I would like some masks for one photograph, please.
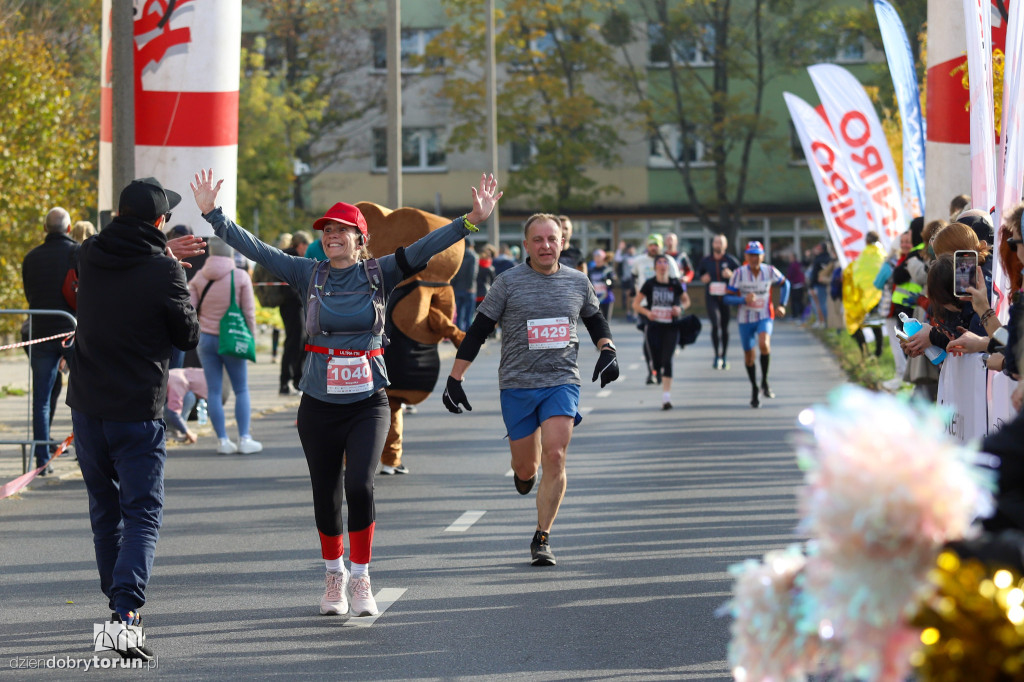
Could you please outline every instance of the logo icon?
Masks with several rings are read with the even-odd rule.
[[[127,625],[119,620],[112,620],[101,623],[94,623],[94,651],[115,651],[126,652],[131,648],[139,647],[144,644],[145,638],[141,627],[137,625]]]

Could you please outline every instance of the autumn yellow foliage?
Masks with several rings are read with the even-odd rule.
[[[86,88],[75,82],[62,58],[51,53],[52,45],[43,35],[14,30],[0,23],[0,177],[4,180],[0,197],[0,309],[21,309],[27,307],[22,287],[21,264],[25,254],[44,240],[43,219],[50,207],[63,206],[71,213],[72,220],[93,219],[96,200],[96,156],[98,127],[82,104]],[[22,320],[21,316],[0,315],[0,334],[9,334],[17,330]]]

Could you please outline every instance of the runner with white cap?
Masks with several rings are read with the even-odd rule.
[[[745,249],[745,264],[733,273],[727,289],[726,302],[733,305],[739,305],[737,319],[746,368],[752,388],[751,407],[756,408],[760,406],[759,391],[756,379],[755,346],[760,350],[760,362],[762,373],[760,391],[767,399],[776,397],[768,382],[768,375],[770,360],[770,341],[775,315],[784,316],[790,292],[790,281],[774,266],[764,264],[764,247],[760,241],[749,241]],[[771,299],[771,286],[776,283],[781,285],[780,305],[774,306]]]

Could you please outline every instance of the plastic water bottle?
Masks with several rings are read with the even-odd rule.
[[[904,313],[900,312],[898,316],[902,323],[904,332],[909,336],[915,335],[923,326],[920,321],[910,318]],[[946,358],[947,352],[938,346],[932,345],[925,350],[925,354],[932,364],[937,365],[941,363]]]
[[[197,414],[197,420],[199,425],[202,426],[206,425],[208,420],[207,401],[204,399],[199,399],[196,410]]]

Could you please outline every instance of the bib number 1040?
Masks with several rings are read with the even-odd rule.
[[[570,326],[568,317],[527,320],[527,334],[528,346],[530,350],[555,349],[567,347],[570,341]]]
[[[373,381],[369,361],[367,357],[332,357],[327,366],[327,393],[343,394],[358,393],[371,391],[373,387]]]

